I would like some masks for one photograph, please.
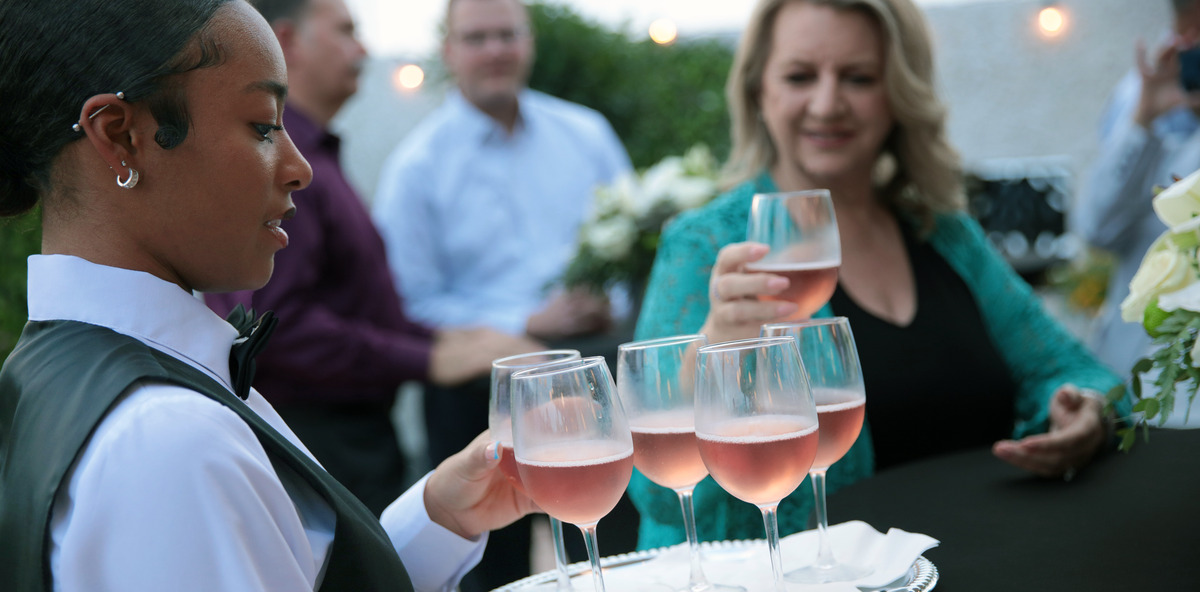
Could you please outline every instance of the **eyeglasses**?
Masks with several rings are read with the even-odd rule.
[[[457,35],[453,38],[458,42],[470,48],[477,49],[484,47],[490,39],[497,40],[501,46],[509,46],[529,36],[529,29],[522,27],[519,28],[503,29],[499,29],[488,31],[471,31]]]

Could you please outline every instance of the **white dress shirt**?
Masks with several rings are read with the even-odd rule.
[[[1174,176],[1183,177],[1200,168],[1200,129],[1195,114],[1183,107],[1173,109],[1154,120],[1148,130],[1134,122],[1133,115],[1140,96],[1140,78],[1136,72],[1130,72],[1114,91],[1101,123],[1101,141],[1099,153],[1071,210],[1069,219],[1072,229],[1082,235],[1088,243],[1113,253],[1118,262],[1109,284],[1106,301],[1091,345],[1099,358],[1119,374],[1128,375],[1134,363],[1149,352],[1152,343],[1140,323],[1126,323],[1121,319],[1119,305],[1129,293],[1129,284],[1150,245],[1166,228],[1152,210],[1153,186],[1169,186]]]
[[[593,110],[528,89],[520,94],[518,123],[511,134],[455,91],[396,148],[383,167],[372,214],[387,246],[388,257],[409,315],[436,328],[482,325],[513,334],[524,333],[528,317],[542,309],[549,297],[546,287],[560,277],[574,252],[578,228],[589,211],[595,187],[611,183],[619,174],[632,170],[627,154],[608,122]]]
[[[281,467],[278,473],[250,427],[234,411],[199,393],[178,386],[142,381],[125,392],[97,427],[54,501],[51,523],[50,563],[56,590],[132,592],[170,590],[220,591],[313,590],[320,584],[337,517],[331,508],[301,477]],[[76,257],[34,255],[28,259],[28,298],[31,321],[72,320],[111,328],[185,362],[229,387],[228,351],[238,332],[201,302],[177,286],[146,273],[97,265]],[[423,506],[424,479],[387,508],[381,520],[419,591],[449,591],[480,558],[487,535],[470,542],[431,522]],[[296,446],[311,456],[263,397],[253,388],[245,404]]]

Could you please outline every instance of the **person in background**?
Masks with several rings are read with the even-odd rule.
[[[956,153],[945,138],[945,111],[935,92],[930,35],[920,10],[909,0],[759,0],[743,37],[726,87],[733,127],[732,151],[723,173],[729,191],[704,207],[681,214],[665,228],[635,333],[638,339],[703,332],[713,342],[757,337],[763,323],[780,321],[795,312],[796,304],[758,299],[787,289],[787,278],[744,268],[766,254],[766,245],[746,242],[749,207],[754,193],[826,188],[831,191],[843,250],[838,287],[818,316],[840,315],[850,318],[863,368],[867,397],[866,425],[855,445],[827,474],[830,492],[885,468],[934,454],[989,445],[998,458],[1043,476],[1070,476],[1101,450],[1107,435],[1101,395],[1119,381],[1044,311],[1030,289],[989,245],[977,223],[965,213]],[[753,538],[762,534],[758,509],[728,496],[709,478],[695,490],[696,515],[701,539]],[[651,547],[682,542],[684,534],[674,494],[635,473],[629,489],[642,518],[638,546]],[[801,486],[780,505],[781,533],[806,529],[814,500],[809,487]]]
[[[259,290],[205,295],[206,303],[223,316],[239,304],[259,311],[272,310],[283,321],[273,336],[273,346],[259,357],[255,384],[325,468],[378,515],[406,487],[406,466],[391,415],[399,385],[406,380],[451,385],[489,374],[491,359],[538,349],[533,341],[486,328],[431,329],[406,317],[388,267],[384,246],[359,195],[344,176],[339,159],[339,139],[328,131],[328,124],[355,91],[365,51],[355,36],[355,26],[344,0],[258,0],[252,3],[266,17],[283,49],[290,86],[283,122],[297,147],[313,167],[313,183],[293,195],[298,207],[307,214],[281,223],[290,238],[289,248],[277,254],[272,280]]]
[[[1090,346],[1101,360],[1118,373],[1128,376],[1136,360],[1149,353],[1152,342],[1140,324],[1122,322],[1119,305],[1129,293],[1129,284],[1150,245],[1166,228],[1152,210],[1153,187],[1170,185],[1174,177],[1183,177],[1200,168],[1200,123],[1196,114],[1200,104],[1200,88],[1185,89],[1181,81],[1180,54],[1193,47],[1200,36],[1200,0],[1172,0],[1174,27],[1165,40],[1149,54],[1140,42],[1135,52],[1136,68],[1122,79],[1111,95],[1101,120],[1099,152],[1069,214],[1070,227],[1092,245],[1112,253],[1117,261]]]
[[[42,205],[42,253],[28,258],[29,323],[0,374],[0,574],[10,591],[411,590],[449,592],[481,554],[488,532],[534,510],[532,503],[507,483],[486,433],[419,482],[377,517],[317,464],[286,424],[252,385],[253,357],[273,327],[270,315],[225,322],[195,297],[194,292],[257,289],[269,281],[275,254],[290,242],[280,223],[298,213],[289,194],[309,186],[312,171],[282,126],[289,79],[280,47],[264,19],[243,0],[79,0],[67,3],[12,0],[0,4],[0,215],[13,216]]]
[[[586,355],[607,352],[591,349],[613,322],[609,300],[584,291],[547,290],[566,268],[595,188],[631,170],[630,160],[608,121],[596,111],[526,88],[534,58],[534,36],[525,6],[518,0],[448,0],[441,56],[456,85],[441,105],[408,134],[383,165],[372,213],[387,246],[389,262],[411,318],[441,329],[483,325],[513,335],[526,335],[555,347],[579,349]],[[435,463],[460,447],[487,424],[488,381],[477,380],[457,388],[426,387],[424,401],[431,462]],[[464,581],[467,590],[493,588],[527,573],[528,528],[514,527],[507,545],[492,545],[479,569],[482,582]]]

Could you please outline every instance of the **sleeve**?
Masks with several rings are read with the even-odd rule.
[[[1088,172],[1084,188],[1078,195],[1069,215],[1070,226],[1092,245],[1120,254],[1126,254],[1137,243],[1139,226],[1152,212],[1152,184],[1166,181],[1154,178],[1162,159],[1166,156],[1161,140],[1133,121],[1130,116],[1113,123],[1112,132],[1101,146],[1098,156]]]
[[[445,270],[450,269],[439,246],[443,236],[442,221],[436,210],[437,194],[436,172],[428,146],[418,148],[407,143],[402,145],[389,157],[382,170],[371,215],[385,243],[389,265],[398,291],[404,298],[407,312],[419,321],[436,327],[465,325],[467,319],[476,319],[479,313],[471,303],[458,298],[447,288],[449,280]],[[524,332],[524,318],[515,333]]]
[[[601,179],[606,183],[612,183],[621,175],[632,171],[633,167],[627,152],[615,131],[608,120],[598,113],[600,136],[599,144],[601,151],[600,165],[602,169]]]
[[[329,221],[340,218],[326,210],[337,205],[324,192],[330,190],[322,186],[310,186],[303,196],[307,212],[284,223],[289,235],[289,246],[275,255],[275,268],[270,283],[252,294],[251,305],[258,311],[273,310],[282,320],[272,338],[271,346],[259,358],[260,367],[270,367],[276,375],[289,377],[290,382],[305,383],[334,392],[395,386],[407,380],[424,380],[427,376],[432,344],[430,330],[409,321],[393,327],[341,315],[327,305],[325,291],[330,288],[322,276],[330,253],[343,251],[335,243],[346,230],[334,227]]]
[[[704,231],[696,221],[696,212],[686,212],[666,224],[661,236],[655,260],[647,284],[635,331],[635,338],[639,340],[694,333],[702,327],[709,311],[708,284],[711,271],[722,244],[712,233]]]
[[[205,592],[215,590],[293,591],[313,589],[320,565],[296,509],[250,428],[232,411],[187,389],[159,385],[144,388],[124,400],[100,425],[68,477],[67,485],[55,500],[51,564],[58,592],[130,592],[171,590]]]
[[[476,540],[464,539],[430,520],[423,499],[428,474],[385,509],[381,517],[381,521],[406,568],[417,592],[452,592],[464,575],[478,563],[482,556],[488,537],[486,532]]]
[[[1018,438],[1048,430],[1049,401],[1057,388],[1068,383],[1105,393],[1120,382],[1119,378],[1093,357],[1086,348],[1044,310],[1032,290],[987,242],[978,224],[964,214],[941,217],[934,239],[940,250],[964,278],[975,297],[991,337],[1007,364],[1018,386],[1016,405],[1017,423],[1013,435]],[[1123,416],[1130,411],[1126,403],[1118,410]]]

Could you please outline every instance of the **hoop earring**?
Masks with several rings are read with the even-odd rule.
[[[140,178],[138,171],[127,165],[125,161],[121,161],[121,165],[127,167],[130,175],[123,182],[118,173],[116,180],[118,185],[119,186],[125,189],[133,189],[137,184]]]

